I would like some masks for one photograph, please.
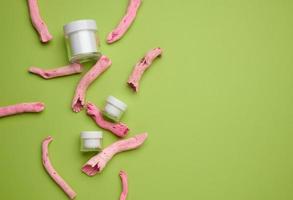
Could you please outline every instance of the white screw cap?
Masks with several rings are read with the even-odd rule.
[[[76,31],[83,30],[92,30],[97,31],[96,21],[91,19],[86,19],[82,20],[79,20],[71,22],[63,26],[64,32],[67,35]]]
[[[82,139],[96,139],[103,138],[103,134],[102,131],[82,131],[80,135]]]
[[[107,98],[107,102],[113,105],[123,111],[125,111],[127,109],[127,105],[125,103],[118,99],[112,96],[110,96]]]

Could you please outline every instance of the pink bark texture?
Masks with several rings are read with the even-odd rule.
[[[39,11],[38,4],[37,0],[28,0],[29,10],[32,23],[34,27],[37,31],[40,37],[41,42],[45,43],[49,42],[52,38],[52,36],[49,32],[47,26],[41,17]]]
[[[49,158],[48,151],[48,147],[49,143],[54,139],[50,136],[49,136],[45,138],[42,143],[42,159],[43,165],[47,172],[50,176],[57,184],[68,196],[70,199],[74,199],[75,198],[77,194],[76,193],[57,172],[52,165]]]
[[[105,120],[102,115],[101,111],[92,103],[88,102],[86,106],[87,112],[88,115],[95,121],[97,125],[104,129],[111,131],[114,134],[119,137],[123,137],[126,136],[129,130],[128,126],[125,124],[120,122],[118,123],[113,123]]]
[[[151,65],[154,60],[162,54],[162,49],[160,48],[155,48],[151,50],[135,65],[135,66],[127,82],[132,89],[136,92],[138,92],[139,88],[139,83],[141,78],[143,74]]]
[[[107,43],[111,44],[120,39],[126,32],[129,28],[133,22],[136,16],[137,11],[141,3],[141,0],[129,0],[129,4],[126,12],[124,16],[121,20],[119,24],[113,31],[108,34],[107,39]]]
[[[80,112],[83,108],[85,104],[85,98],[87,89],[93,81],[107,69],[109,68],[112,63],[110,59],[109,58],[105,56],[101,56],[101,57],[97,62],[82,78],[78,84],[76,88],[74,97],[72,103],[72,108],[74,112]]]
[[[137,148],[142,145],[147,138],[148,134],[146,133],[142,133],[128,139],[124,139],[116,142],[107,147],[101,152],[93,157],[82,167],[82,171],[89,176],[93,176],[97,173],[99,173],[103,170],[107,163],[111,160],[113,156],[121,152],[134,149]]]
[[[53,69],[47,69],[47,70],[37,67],[30,67],[28,71],[34,74],[38,75],[43,78],[45,79],[49,79],[57,77],[66,76],[74,74],[77,74],[82,72],[82,65],[77,63],[75,63],[65,66]]]
[[[122,191],[120,196],[120,200],[126,200],[128,192],[128,177],[126,172],[122,170],[121,170],[119,174],[120,178],[121,178],[122,186]]]
[[[4,107],[0,107],[0,117],[3,117],[17,114],[24,113],[39,112],[43,111],[45,107],[44,103],[40,102],[32,102],[30,103],[21,103],[13,105],[6,106]]]

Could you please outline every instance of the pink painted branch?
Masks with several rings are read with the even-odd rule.
[[[112,63],[110,59],[109,58],[105,56],[101,56],[101,57],[97,62],[82,78],[78,84],[76,90],[75,89],[75,94],[72,103],[72,108],[74,112],[78,112],[82,110],[85,104],[85,100],[86,92],[87,89],[93,81],[107,69],[109,68]]]
[[[75,198],[77,194],[76,193],[68,184],[57,172],[52,165],[49,158],[48,153],[48,147],[49,143],[54,139],[50,136],[49,136],[43,140],[42,145],[42,157],[43,165],[47,172],[50,176],[57,184],[68,196],[70,199],[74,199]]]
[[[82,171],[89,176],[93,176],[97,173],[99,173],[103,170],[107,163],[111,160],[113,156],[121,152],[130,150],[135,149],[142,145],[146,139],[148,135],[147,133],[142,133],[128,139],[124,139],[116,142],[107,147],[101,152],[93,157],[82,167]]]
[[[138,92],[139,86],[139,82],[143,74],[151,65],[154,60],[162,54],[162,49],[160,48],[156,48],[151,50],[135,65],[135,66],[127,82],[132,89],[136,92]]]
[[[121,170],[119,174],[121,179],[122,185],[122,191],[120,196],[120,200],[126,200],[128,192],[128,180],[127,173],[125,171]]]
[[[110,44],[120,39],[126,32],[129,28],[133,22],[136,16],[137,11],[141,3],[141,0],[129,0],[129,4],[125,15],[122,19],[119,24],[113,31],[108,34],[107,38],[107,42]]]
[[[29,103],[21,103],[13,105],[6,106],[4,107],[0,107],[0,117],[3,117],[18,114],[22,113],[35,112],[39,112],[43,111],[45,107],[44,103],[40,102],[33,102]]]
[[[53,69],[43,69],[36,67],[30,67],[28,71],[34,74],[38,75],[45,79],[49,79],[57,77],[66,76],[75,74],[83,72],[82,71],[82,65],[77,63],[75,63],[65,66]]]
[[[53,37],[52,36],[49,32],[47,26],[40,16],[37,0],[28,0],[29,9],[30,13],[31,20],[34,27],[37,31],[40,37],[41,42],[46,43],[50,41]]]
[[[122,122],[117,123],[113,123],[105,120],[102,115],[102,114],[98,108],[93,104],[89,102],[86,106],[87,112],[88,115],[95,121],[97,125],[104,129],[111,131],[114,134],[119,137],[123,137],[126,136],[129,130],[129,129],[126,124],[120,123]]]

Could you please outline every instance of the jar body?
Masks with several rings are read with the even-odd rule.
[[[81,141],[81,146],[80,151],[84,152],[95,151],[101,151],[102,147],[102,139],[100,138],[82,138]]]
[[[101,55],[99,48],[99,41],[96,34],[96,31],[92,30],[80,30],[71,33],[65,36],[66,40],[66,45],[68,54],[68,58],[70,62],[74,63],[77,62],[81,63],[86,62],[90,60],[98,60]]]
[[[104,116],[105,116],[110,119],[116,122],[118,122],[120,120],[123,113],[124,112],[115,106],[109,103],[107,103],[105,107],[103,112]]]

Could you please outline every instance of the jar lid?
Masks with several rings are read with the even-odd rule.
[[[63,26],[64,32],[67,35],[73,32],[81,30],[92,30],[97,31],[96,21],[91,19],[86,19],[82,20],[79,20],[73,21]]]
[[[90,139],[103,138],[103,134],[102,131],[82,131],[80,135],[82,137],[80,138],[86,139]]]
[[[110,96],[107,98],[107,102],[115,106],[124,111],[126,110],[127,106],[125,103],[118,99],[112,96]]]

